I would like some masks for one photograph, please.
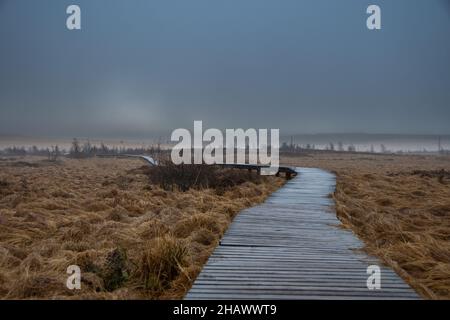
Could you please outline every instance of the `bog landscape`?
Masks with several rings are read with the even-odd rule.
[[[286,310],[266,301],[291,300],[450,300],[450,40],[450,10],[449,0],[343,1],[324,0],[242,1],[195,0],[183,1],[145,0],[51,1],[0,0],[0,300],[151,300],[152,311],[176,302],[178,315],[219,316],[208,304],[190,300],[258,300],[262,303],[236,303],[230,312],[278,316]]]
[[[257,173],[204,165],[169,165],[151,166],[141,159],[118,155],[100,156],[72,150],[68,155],[52,155],[51,151],[40,151],[41,155],[18,155],[19,151],[6,150],[0,158],[0,249],[0,295],[8,299],[65,298],[88,299],[152,299],[183,298],[235,216],[242,210],[262,202],[271,194],[286,183],[285,177],[261,176]],[[336,190],[330,195],[335,201],[336,214],[341,223],[336,227],[352,230],[364,243],[364,250],[395,270],[408,283],[425,298],[450,298],[449,240],[450,234],[450,156],[444,153],[407,155],[317,150],[291,150],[287,148],[281,155],[281,163],[297,167],[318,167],[337,174]],[[69,290],[64,284],[67,278],[66,268],[70,265],[78,265],[83,271],[81,290]],[[147,150],[162,159],[169,152]]]

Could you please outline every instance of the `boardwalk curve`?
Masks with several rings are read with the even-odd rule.
[[[297,168],[299,174],[270,196],[263,204],[244,210],[236,217],[211,256],[185,298],[190,299],[413,299],[419,297],[395,272],[383,265],[377,259],[368,256],[359,250],[363,245],[351,232],[338,228],[339,222],[332,207],[335,202],[328,196],[335,190],[335,176],[328,172],[314,168]],[[381,269],[381,289],[369,290],[367,286],[367,268],[371,265],[378,265]]]

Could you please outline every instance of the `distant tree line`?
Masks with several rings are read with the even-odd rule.
[[[378,153],[385,154],[400,153],[410,153],[406,151],[392,151],[387,148],[383,143],[379,145],[378,151],[376,151],[373,143],[368,150],[357,150],[356,146],[350,144],[346,146],[341,142],[337,142],[337,144],[330,142],[324,146],[318,147],[316,145],[308,143],[303,145],[294,144],[291,138],[291,143],[283,142],[280,148],[280,152],[289,153],[298,153],[319,150],[323,151],[342,152],[355,152]],[[450,151],[443,148],[439,142],[439,149],[438,153],[445,155],[449,155]],[[422,153],[429,153],[429,151],[423,148]],[[413,153],[420,153],[420,151],[413,151]]]
[[[295,153],[307,151],[318,150],[334,151],[343,152],[356,152],[356,147],[352,144],[348,145],[345,149],[343,142],[338,142],[336,145],[332,142],[326,145],[322,148],[317,147],[315,144],[312,144],[308,143],[304,145],[300,145],[291,143],[292,144],[288,144],[285,142],[283,142],[280,148],[281,153],[282,152],[290,152]]]
[[[320,150],[324,151],[345,152],[358,152],[390,154],[395,153],[401,154],[404,153],[434,153],[437,151],[431,151],[424,149],[421,151],[393,151],[388,149],[385,144],[380,144],[377,151],[372,143],[369,148],[357,150],[353,143],[346,146],[340,141],[336,144],[332,142],[322,146],[318,147],[316,145],[309,143],[302,145],[294,144],[291,138],[291,143],[283,142],[280,148],[280,152],[291,153],[298,153],[307,151]],[[438,153],[444,155],[450,154],[450,150],[444,149],[439,141]]]
[[[22,146],[20,147],[14,146],[5,148],[0,151],[0,155],[15,156],[39,156],[46,157],[52,161],[56,161],[60,156],[64,156],[74,158],[87,158],[99,155],[121,155],[126,154],[135,155],[142,154],[157,155],[163,152],[159,143],[155,146],[145,147],[127,147],[123,146],[119,147],[115,146],[111,147],[103,143],[99,145],[92,144],[89,140],[82,143],[75,137],[72,141],[71,146],[69,150],[63,149],[56,145],[55,146],[40,148],[36,146],[29,147],[27,148]]]
[[[8,147],[0,150],[0,155],[19,156],[24,156],[29,155],[46,157],[52,161],[56,161],[59,157],[64,156],[74,158],[87,158],[102,155],[125,155],[123,154],[136,155],[145,154],[150,155],[157,159],[164,157],[168,150],[162,149],[160,143],[147,147],[142,147],[108,146],[102,142],[98,145],[93,144],[88,140],[82,143],[79,139],[74,138],[68,151],[56,145],[49,147],[40,148],[36,146],[29,147],[17,146]],[[302,145],[294,144],[291,138],[291,144],[283,142],[280,148],[280,152],[289,153],[299,153],[307,151],[322,150],[338,152],[357,152],[357,148],[352,144],[346,146],[341,142],[336,143],[331,142],[323,147],[319,148],[314,144],[309,143]],[[380,144],[379,151],[375,151],[375,147],[371,145],[369,150],[363,152],[376,153],[393,153],[384,144]],[[439,154],[448,155],[450,151],[444,149],[439,143]],[[424,148],[423,153],[430,152]],[[397,153],[405,153],[405,151],[397,151]]]
[[[60,149],[57,145],[49,147],[43,148],[38,148],[37,146],[33,146],[28,148],[15,146],[11,147],[4,148],[3,150],[0,150],[0,154],[4,155],[13,156],[23,156],[30,155],[47,157],[50,161],[56,161],[61,155],[65,153],[65,151]]]
[[[111,147],[108,146],[102,142],[99,146],[91,144],[89,140],[81,144],[78,139],[74,138],[68,155],[69,157],[78,158],[84,158],[91,157],[99,155],[121,155],[125,154],[134,155],[148,154],[153,155],[157,155],[163,152],[159,143],[156,146],[144,147],[127,147],[123,146],[119,147],[115,146]]]

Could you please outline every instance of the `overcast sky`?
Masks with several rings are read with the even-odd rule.
[[[93,1],[71,0],[0,0],[0,134],[19,134],[41,136],[141,137],[170,131],[179,127],[192,128],[194,120],[203,120],[205,127],[232,128],[281,128],[282,134],[334,132],[403,133],[450,134],[450,6],[448,0],[341,0],[136,0],[130,1],[97,0]],[[382,10],[382,31],[369,31],[366,27],[366,9],[369,4],[379,4]],[[82,31],[66,30],[66,6],[77,3],[82,9]]]

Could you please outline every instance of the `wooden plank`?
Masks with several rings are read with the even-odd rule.
[[[260,173],[262,168],[270,168],[270,166],[268,165],[249,164],[243,163],[239,163],[235,164],[231,163],[230,164],[226,163],[228,164],[221,164],[217,166],[228,168],[240,169],[249,170],[255,170]],[[297,175],[297,172],[295,168],[291,167],[283,166],[279,166],[277,170],[277,175],[280,173],[285,173],[287,178],[290,178]]]

